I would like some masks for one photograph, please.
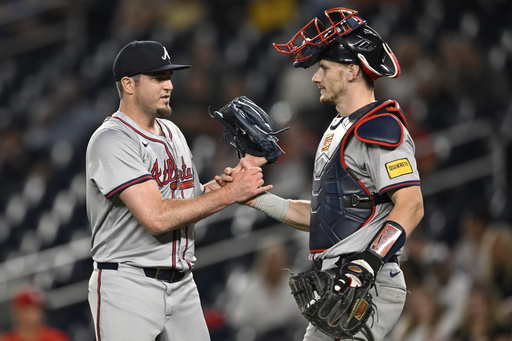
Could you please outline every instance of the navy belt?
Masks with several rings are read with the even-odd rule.
[[[141,268],[146,276],[157,280],[172,283],[180,281],[186,274],[185,272],[181,272],[175,269],[163,268]],[[97,263],[98,269],[107,270],[118,270],[120,264],[116,263]]]

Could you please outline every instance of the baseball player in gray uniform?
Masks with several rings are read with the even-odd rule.
[[[282,222],[310,233],[310,258],[318,269],[331,269],[352,262],[367,269],[374,277],[376,283],[371,291],[377,312],[355,336],[355,340],[382,340],[395,325],[403,309],[406,295],[406,284],[397,259],[405,242],[423,217],[423,203],[418,172],[414,155],[414,143],[407,129],[407,123],[397,102],[393,100],[377,101],[374,94],[374,81],[380,77],[397,77],[400,72],[399,64],[388,45],[355,11],[343,7],[325,11],[329,24],[325,25],[316,17],[286,44],[275,44],[277,51],[294,56],[294,67],[306,68],[318,63],[318,69],[311,80],[319,87],[321,104],[335,106],[337,114],[327,128],[318,146],[314,167],[312,197],[311,201],[284,199],[270,193],[265,193],[247,204]],[[303,340],[312,341],[334,340],[310,324]],[[349,274],[339,280],[342,285],[359,286],[361,282],[355,275]],[[242,169],[227,169],[217,182],[222,185],[232,180],[232,176]],[[251,157],[250,164],[260,165],[265,161]]]
[[[163,340],[182,341],[210,339],[193,276],[195,239],[194,223],[234,203],[247,200],[271,188],[263,185],[261,168],[251,167],[242,159],[241,164],[245,169],[229,186],[220,187],[213,181],[204,185],[199,180],[190,150],[180,129],[166,118],[171,114],[170,99],[173,88],[171,77],[173,71],[189,68],[191,66],[173,64],[165,47],[156,41],[134,41],[125,46],[118,54],[113,65],[113,72],[120,98],[119,110],[105,120],[91,137],[86,154],[87,196],[87,211],[92,229],[91,247],[94,267],[89,284],[89,300],[97,340]]]

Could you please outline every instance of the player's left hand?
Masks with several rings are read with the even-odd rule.
[[[246,153],[244,157],[244,158],[248,163],[250,165],[254,167],[260,167],[268,163],[266,158],[261,156],[254,156],[250,154]]]
[[[230,167],[226,167],[223,174],[219,176],[220,175],[216,175],[214,179],[217,185],[221,187],[227,184],[228,183],[233,181],[233,179],[232,175],[234,171],[234,169]]]
[[[216,175],[213,182],[208,184],[210,185],[207,187],[211,190],[215,190],[226,185],[228,183],[232,182],[233,180],[232,174],[233,176],[234,172],[236,172],[243,171],[242,164],[241,160],[240,163],[234,168],[230,167],[226,167],[223,174],[221,175]]]
[[[366,250],[358,254],[348,262],[338,268],[338,273],[335,282],[336,282],[334,290],[343,290],[343,287],[357,287],[364,286],[366,282],[370,282],[372,287],[373,285],[376,274],[382,266],[382,262],[374,255],[370,251]]]
[[[373,271],[369,265],[365,264],[359,260],[355,260],[345,264],[338,269],[338,273],[335,280],[334,290],[339,292],[344,290],[345,287],[358,287],[363,286],[367,282],[371,282],[373,287],[374,276]]]

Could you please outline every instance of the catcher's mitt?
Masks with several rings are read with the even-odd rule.
[[[372,303],[372,297],[369,291],[373,285],[373,276],[364,268],[349,262],[339,269],[322,271],[308,271],[290,276],[289,284],[293,295],[303,316],[318,329],[327,335],[336,339],[351,338],[362,328],[370,316],[374,315],[374,307]],[[348,278],[353,275],[361,282],[361,286],[352,286],[348,283],[344,284],[342,278]]]
[[[272,163],[276,162],[279,156],[284,152],[277,143],[279,141],[276,135],[288,129],[286,128],[276,131],[270,118],[266,112],[245,96],[241,96],[233,100],[219,110],[209,114],[219,120],[226,128],[223,137],[227,140],[227,134],[232,135],[233,141],[229,143],[236,148],[240,157],[247,153],[254,156],[265,157],[268,162]]]

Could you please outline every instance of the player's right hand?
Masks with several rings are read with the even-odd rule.
[[[233,177],[232,176],[233,172],[243,171],[242,165],[242,161],[235,167],[237,168],[226,167],[223,174],[219,176],[218,175],[214,178],[217,184],[221,187],[233,181]],[[244,202],[240,202],[240,204],[246,205],[250,207],[253,207],[255,202],[256,202],[257,197],[254,197]],[[245,160],[248,157],[244,157]],[[251,162],[248,163],[251,164]]]
[[[236,203],[244,204],[251,199],[273,188],[272,185],[263,186],[264,184],[262,169],[259,167],[252,167],[246,160],[242,158],[238,166],[229,173],[231,174],[225,176],[223,180],[221,175],[221,180],[223,183],[222,187],[228,191]]]

